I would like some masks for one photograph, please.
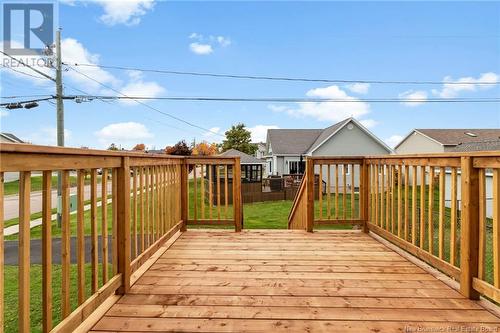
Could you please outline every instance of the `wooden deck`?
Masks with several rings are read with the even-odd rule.
[[[94,332],[105,331],[259,332],[452,332],[500,332],[500,318],[477,303],[467,299],[446,284],[367,234],[350,231],[323,231],[312,233],[297,231],[244,231],[240,233],[225,231],[189,230],[181,235],[175,242],[135,283],[128,294],[122,296],[93,328]]]

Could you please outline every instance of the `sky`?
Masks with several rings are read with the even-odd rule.
[[[128,96],[189,96],[249,98],[336,98],[354,101],[333,103],[207,102],[153,100],[104,102],[97,100],[81,103],[65,100],[65,129],[66,145],[76,147],[107,148],[112,142],[126,149],[143,142],[151,149],[161,149],[180,140],[219,142],[231,124],[242,122],[251,130],[253,141],[264,141],[267,128],[325,128],[352,115],[392,147],[414,128],[500,128],[500,103],[430,103],[427,99],[484,98],[500,98],[500,86],[480,84],[500,80],[500,2],[239,2],[175,2],[135,0],[130,1],[63,1],[58,4],[58,22],[62,30],[62,56],[64,62],[181,71],[323,79],[401,81],[432,81],[440,84],[348,84],[313,82],[288,82],[187,76],[91,67],[64,67],[65,95],[118,95],[117,91]],[[32,109],[0,110],[0,131],[12,133],[29,142],[47,145],[56,145],[56,107],[51,102],[40,102],[40,106]],[[55,88],[51,81],[26,75],[38,75],[25,68],[1,68],[1,96],[16,96],[54,94]],[[379,98],[402,99],[396,103],[375,103],[362,100]],[[478,83],[463,85],[445,85],[442,81]],[[40,68],[44,73],[55,74],[51,68]],[[166,114],[198,126],[193,127]]]

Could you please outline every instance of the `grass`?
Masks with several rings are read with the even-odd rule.
[[[13,195],[19,193],[19,179],[14,181],[6,182],[4,184],[4,195]],[[31,191],[33,192],[42,190],[42,176],[31,176]],[[51,183],[51,188],[53,189],[57,188],[57,176],[52,176]],[[76,186],[77,178],[76,176],[70,176],[69,178],[70,182],[70,186]],[[85,183],[86,185],[90,184],[90,177],[85,177]]]
[[[4,296],[5,308],[4,319],[5,317],[5,323],[4,332],[18,332],[18,266],[5,266],[5,292]],[[30,270],[30,306],[31,332],[42,332],[42,289],[41,285],[42,275],[42,265],[31,265]],[[53,320],[54,326],[61,321],[61,311],[61,265],[52,265],[52,271],[53,277],[52,282],[53,298]],[[71,265],[70,274],[70,293],[71,311],[77,308],[77,276],[76,265]],[[86,295],[91,295],[91,268],[89,263],[85,268],[86,275],[85,279],[86,285]],[[99,264],[99,285],[102,285],[102,269]],[[109,276],[112,276],[111,271],[111,266]]]

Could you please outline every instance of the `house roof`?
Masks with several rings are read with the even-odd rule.
[[[311,153],[323,144],[347,124],[352,122],[386,149],[389,153],[393,151],[383,142],[355,119],[351,117],[344,120],[324,129],[272,129],[268,130],[268,142],[271,143],[272,151],[272,155],[299,155]]]
[[[268,129],[268,142],[270,142],[272,147],[272,153],[275,155],[297,155],[306,154],[311,146],[323,131],[322,129]]]
[[[458,145],[453,148],[453,151],[457,152],[461,152],[484,151],[491,151],[500,150],[500,139],[498,140],[484,141],[472,142],[462,143]]]
[[[0,133],[1,136],[14,143],[24,143],[24,141],[23,141],[19,138],[13,134],[4,132]]]
[[[408,139],[413,133],[417,132],[444,146],[454,146],[467,143],[474,143],[489,141],[495,141],[500,140],[500,129],[465,129],[414,129],[403,139],[395,146],[395,149]]]
[[[243,164],[263,164],[266,162],[262,160],[235,149],[230,149],[226,151],[218,155],[220,156],[233,157],[240,157],[240,163]]]

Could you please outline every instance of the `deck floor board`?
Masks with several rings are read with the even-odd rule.
[[[246,231],[237,234],[230,231],[188,230],[135,283],[128,294],[124,295],[100,320],[93,328],[94,332],[150,332],[408,332],[426,329],[430,331],[500,331],[500,318],[483,308],[476,302],[468,300],[441,281],[371,237],[360,232],[329,231],[310,233],[291,231]]]

